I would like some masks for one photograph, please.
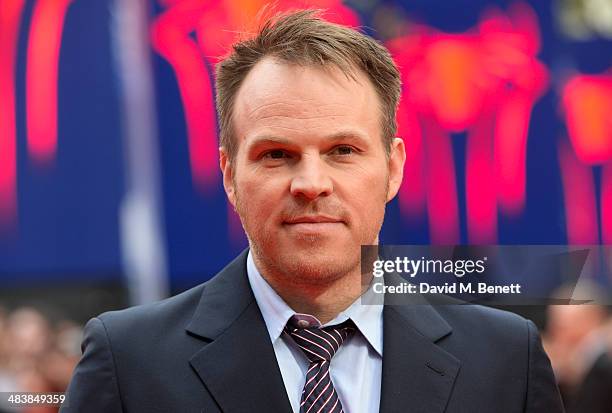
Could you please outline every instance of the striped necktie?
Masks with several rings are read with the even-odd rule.
[[[345,340],[354,333],[355,329],[353,322],[348,320],[341,324],[322,328],[315,327],[298,328],[291,319],[284,330],[301,349],[310,362],[306,375],[305,383],[300,402],[300,413],[343,413],[342,404],[334,387],[330,375],[330,361]]]

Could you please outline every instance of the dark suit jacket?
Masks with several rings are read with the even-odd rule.
[[[74,373],[62,412],[130,412],[211,412],[241,413],[248,412],[290,412],[291,408],[267,329],[246,277],[246,250],[210,281],[169,299],[157,303],[104,314],[89,321],[85,328],[82,358]],[[531,322],[513,314],[478,306],[459,306],[400,305],[385,307],[383,311],[383,359],[380,412],[438,413],[443,412],[532,412],[553,413],[563,411],[549,361],[542,348],[536,328]]]

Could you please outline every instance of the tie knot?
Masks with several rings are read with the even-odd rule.
[[[285,331],[301,349],[311,363],[313,362],[330,361],[331,359],[346,339],[355,332],[355,328],[354,324],[350,319],[338,325],[330,326],[321,328],[315,327],[311,327],[301,328],[296,326],[291,321],[286,325]]]

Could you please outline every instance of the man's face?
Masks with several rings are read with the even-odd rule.
[[[379,98],[366,75],[358,71],[356,81],[347,78],[339,69],[290,65],[267,58],[257,64],[246,77],[235,99],[233,126],[239,148],[234,161],[231,165],[225,152],[221,149],[221,164],[227,196],[238,212],[256,258],[266,268],[292,278],[292,283],[327,283],[359,268],[360,245],[377,243],[384,216],[386,202],[393,198],[399,189],[405,156],[402,139],[393,140],[390,157],[386,156],[381,137]]]

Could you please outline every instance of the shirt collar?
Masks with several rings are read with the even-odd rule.
[[[290,308],[262,276],[255,264],[250,249],[247,258],[247,274],[250,285],[263,317],[271,339],[273,343],[280,337],[286,324],[293,315],[300,315]],[[361,297],[356,300],[345,310],[340,313],[332,320],[323,326],[339,324],[350,318],[355,324],[361,333],[378,354],[382,357],[383,339],[383,323],[382,314],[383,308],[382,304],[361,304]],[[373,294],[372,287],[364,294]],[[321,324],[314,316],[308,316],[313,318]]]

